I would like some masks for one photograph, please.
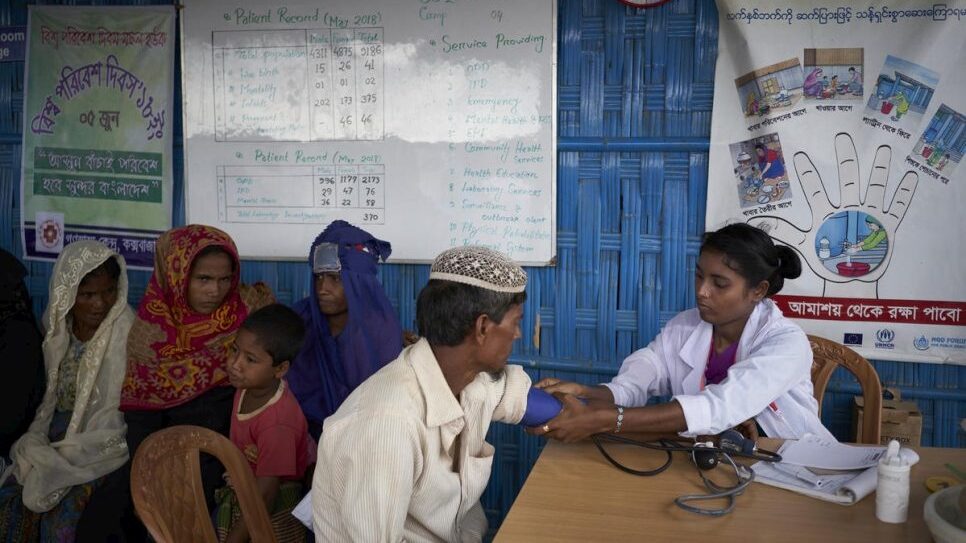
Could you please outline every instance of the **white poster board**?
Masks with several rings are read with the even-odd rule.
[[[555,48],[555,0],[513,0],[488,2],[355,0],[324,3],[303,1],[277,5],[263,1],[188,1],[182,13],[186,199],[188,222],[215,225],[231,234],[244,258],[305,259],[311,241],[331,220],[344,219],[393,244],[392,261],[429,261],[445,247],[482,243],[527,264],[548,264],[555,258]]]
[[[719,54],[716,69],[707,213],[709,231],[735,220],[758,226],[797,251],[803,260],[803,276],[787,283],[776,300],[786,316],[794,318],[806,331],[850,346],[867,358],[966,364],[966,274],[963,270],[966,223],[966,167],[961,164],[966,146],[966,32],[966,0],[933,5],[910,1],[874,2],[800,3],[763,0],[719,0]]]

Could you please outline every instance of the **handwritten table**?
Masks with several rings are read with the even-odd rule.
[[[331,219],[329,213],[336,209],[351,222],[359,224],[385,224],[385,167],[381,164],[344,164],[313,166],[217,166],[219,219],[227,223],[266,223],[327,224]]]
[[[331,28],[251,32],[247,31],[217,31],[213,33],[213,56],[216,141],[286,141],[379,140],[384,137],[384,119],[383,28]],[[290,107],[276,108],[277,103],[286,103]]]

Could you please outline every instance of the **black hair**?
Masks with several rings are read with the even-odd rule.
[[[784,245],[775,245],[770,237],[760,229],[745,223],[733,223],[713,232],[706,233],[700,251],[711,250],[719,252],[723,255],[726,265],[740,275],[747,281],[749,288],[753,288],[763,281],[768,281],[769,286],[766,296],[770,297],[782,290],[785,278],[794,279],[801,275],[802,267],[800,258],[794,250]]]
[[[756,143],[754,148],[757,150],[758,149],[766,150],[767,148],[764,144],[760,143]]]
[[[7,321],[11,319],[16,319],[29,322],[36,329],[36,320],[33,313],[30,296],[24,281],[27,274],[27,269],[14,255],[0,248],[0,334],[6,325]],[[43,374],[43,367],[38,367],[41,378]]]
[[[417,299],[416,316],[419,333],[432,345],[455,346],[463,342],[472,330],[478,317],[484,314],[497,323],[501,323],[506,313],[512,306],[522,304],[526,299],[526,293],[503,293],[457,282],[433,279],[421,291]]]
[[[235,257],[223,247],[218,245],[208,245],[196,254],[191,264],[191,270],[193,271],[196,262],[203,257],[218,254],[222,254],[228,257],[231,264],[232,273],[235,273],[237,264]]]
[[[94,277],[106,275],[113,280],[116,281],[120,278],[120,266],[115,256],[112,255],[98,266],[86,274],[82,279],[79,286],[82,286],[89,279]]]
[[[305,326],[301,317],[290,308],[282,304],[274,303],[261,308],[249,315],[240,327],[254,334],[257,342],[272,358],[272,365],[277,366],[286,361],[292,361],[301,350],[305,335]]]

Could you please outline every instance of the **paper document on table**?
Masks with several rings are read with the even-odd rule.
[[[806,468],[779,463],[758,462],[752,466],[756,482],[796,492],[827,501],[851,506],[875,491],[877,484],[877,467],[871,467],[861,470],[844,471],[833,474],[816,474]]]
[[[812,434],[805,434],[800,440],[786,441],[779,450],[784,464],[838,470],[846,470],[867,468],[877,465],[879,460],[886,451],[886,447],[878,446],[855,446],[843,444],[831,439],[825,439]]]
[[[312,492],[311,488],[306,495],[296,506],[291,513],[296,518],[310,530],[313,530],[312,517],[313,513],[312,502]]]

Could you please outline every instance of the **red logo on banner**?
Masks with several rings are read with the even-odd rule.
[[[60,227],[54,220],[47,220],[42,223],[38,229],[40,234],[40,238],[43,245],[48,248],[52,248],[57,247],[61,233]]]

